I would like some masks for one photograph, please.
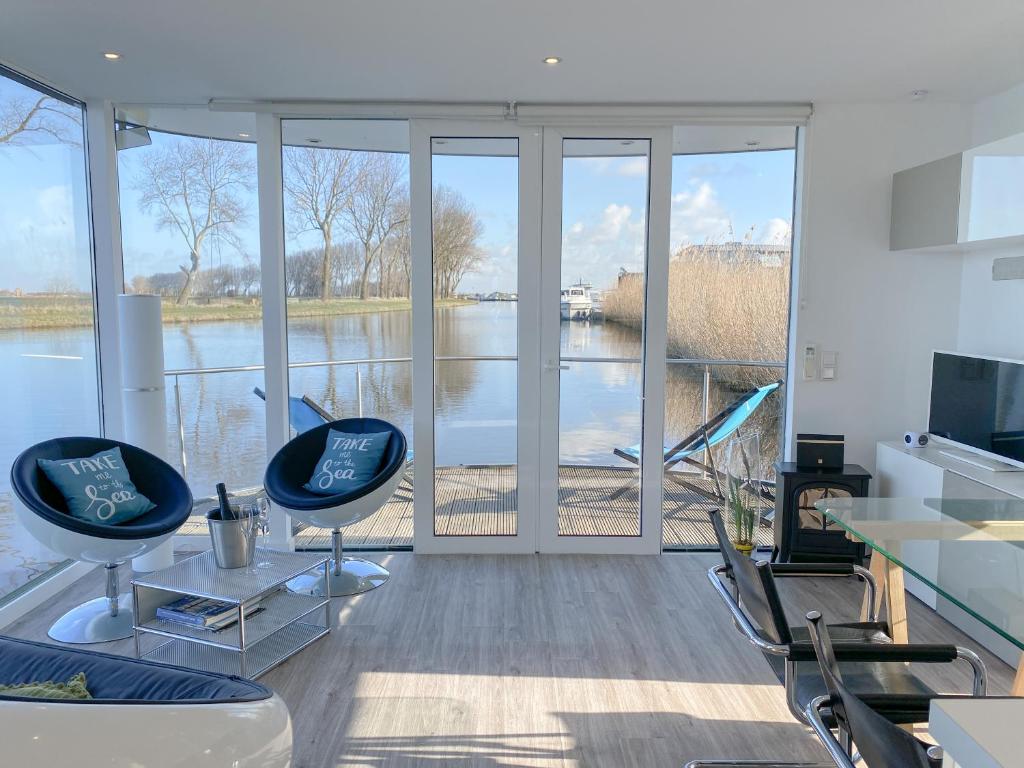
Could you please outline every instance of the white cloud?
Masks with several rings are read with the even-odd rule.
[[[785,244],[789,242],[791,235],[791,227],[790,222],[780,218],[772,218],[755,231],[755,241],[760,243]]]
[[[673,194],[671,204],[671,247],[673,251],[684,245],[702,243],[708,241],[723,241],[729,239],[730,221],[727,211],[718,199],[713,187],[707,182],[691,182],[690,189]]]
[[[645,217],[627,204],[609,203],[596,220],[575,222],[563,235],[562,248],[562,268],[563,282],[572,282],[580,277],[589,281],[599,290],[611,288],[617,277],[620,268],[635,271],[642,269],[644,260],[646,227]]]
[[[641,177],[646,176],[648,169],[648,163],[646,155],[621,160],[617,165],[617,173],[622,176],[628,176]]]

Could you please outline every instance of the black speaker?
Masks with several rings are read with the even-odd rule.
[[[845,441],[844,435],[817,434],[798,434],[796,441],[796,464],[799,469],[806,470],[842,470],[844,463]]]

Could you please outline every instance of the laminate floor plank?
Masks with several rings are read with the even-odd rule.
[[[762,656],[740,636],[707,580],[706,569],[718,561],[714,554],[667,554],[660,557],[600,556],[429,556],[380,552],[373,556],[393,573],[385,587],[355,597],[334,599],[335,627],[331,634],[260,679],[286,699],[294,719],[294,768],[477,766],[676,768],[694,758],[821,760],[825,757],[813,736],[788,713],[783,692]],[[832,621],[857,618],[861,594],[856,582],[836,579],[780,581],[794,623],[805,609],[824,607]],[[95,571],[6,630],[8,634],[45,640],[47,627],[66,609],[101,592],[103,575]],[[908,605],[911,640],[978,646],[939,616],[911,598]],[[922,677],[939,690],[969,690],[967,665],[915,665]],[[1013,670],[983,651],[991,676],[990,691],[1008,693]],[[131,654],[131,640],[103,645],[102,651]]]

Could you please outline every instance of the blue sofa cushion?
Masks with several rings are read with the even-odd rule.
[[[328,433],[325,448],[309,480],[303,487],[311,492],[328,496],[355,490],[374,478],[391,436],[391,432],[367,433],[347,433],[332,429]]]
[[[268,465],[264,478],[265,489],[272,503],[295,510],[320,510],[342,505],[363,497],[380,487],[405,467],[407,444],[404,434],[395,426],[383,420],[372,418],[351,418],[328,423],[298,435],[281,448]],[[391,436],[375,476],[369,481],[352,490],[328,496],[314,493],[303,487],[310,478],[323,452],[328,433],[333,429],[341,432],[358,434],[390,432]]]
[[[92,699],[65,702],[71,704],[134,703],[218,703],[261,700],[271,697],[271,691],[258,683],[238,677],[203,672],[108,654],[0,636],[0,683],[10,685],[40,680],[67,679],[78,673],[85,673]],[[8,694],[7,699],[20,697]]]
[[[70,514],[75,517],[96,523],[114,525],[130,521],[153,509],[156,505],[138,491],[127,471],[119,448],[114,446],[87,457],[76,457],[52,460],[39,458],[36,462],[49,479],[60,491],[66,501]]]
[[[31,511],[57,526],[79,533],[105,539],[144,539],[172,532],[182,525],[191,513],[193,498],[186,482],[175,469],[158,457],[130,444],[97,437],[63,437],[42,442],[23,451],[15,460],[11,469],[11,486],[15,495]],[[71,515],[63,495],[38,466],[37,459],[56,460],[90,455],[118,446],[130,477],[138,490],[157,506],[138,517],[120,525],[109,525],[80,519]]]

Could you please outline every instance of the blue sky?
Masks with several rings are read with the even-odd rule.
[[[0,241],[5,263],[0,288],[43,291],[59,281],[85,289],[89,286],[87,202],[82,148],[38,141],[26,147],[0,147]],[[787,238],[792,212],[794,152],[788,150],[714,155],[675,156],[673,164],[671,243],[673,250],[683,244],[740,239],[752,228],[755,242]],[[608,287],[622,267],[633,271],[642,267],[646,204],[646,164],[644,156],[607,158],[568,158],[563,164],[563,285],[583,276],[598,288]],[[472,292],[516,289],[517,159],[508,157],[435,156],[433,181],[456,189],[475,207],[483,226],[481,245],[487,257],[481,271],[467,276],[459,290]],[[186,260],[181,236],[157,227],[155,217],[140,210],[137,183],[143,154],[184,138],[153,132],[153,146],[119,153],[122,229],[126,277],[174,271]],[[254,191],[245,195],[251,215],[238,230],[240,249],[224,243],[213,244],[206,255],[206,267],[258,258],[257,204]],[[27,88],[0,77],[0,99],[33,95]],[[308,233],[289,239],[288,250],[316,246],[318,234]]]

